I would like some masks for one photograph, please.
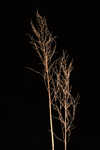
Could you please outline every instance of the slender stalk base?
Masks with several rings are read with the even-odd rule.
[[[54,150],[54,140],[53,129],[52,116],[51,107],[51,103],[49,101],[49,105],[50,117],[50,126],[51,130],[50,128],[51,132],[51,136],[52,146],[52,150]]]
[[[66,128],[66,114],[67,116],[66,112],[67,114],[66,110],[67,112],[66,107],[66,101],[65,104],[65,138],[64,145],[64,149],[67,150],[67,141]]]
[[[54,150],[54,139],[53,128],[52,115],[51,101],[50,87],[50,85],[49,80],[50,82],[48,71],[48,60],[46,56],[46,69],[47,77],[48,89],[49,103],[49,109],[50,121],[50,125],[51,135],[52,149],[53,150]]]

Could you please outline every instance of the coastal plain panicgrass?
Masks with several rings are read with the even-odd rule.
[[[32,31],[30,36],[29,34],[30,40],[30,42],[33,48],[34,52],[36,52],[38,55],[40,59],[43,66],[43,70],[42,73],[38,71],[34,70],[34,68],[27,67],[25,68],[31,71],[38,73],[43,77],[45,85],[47,90],[49,103],[49,112],[50,126],[51,140],[52,150],[56,149],[55,148],[55,144],[54,139],[58,140],[64,144],[64,150],[67,150],[67,146],[69,138],[71,134],[71,131],[75,117],[76,111],[77,106],[79,98],[74,99],[72,95],[71,94],[70,77],[72,69],[73,69],[72,64],[72,60],[69,64],[68,61],[68,55],[65,54],[65,51],[63,51],[63,55],[55,60],[51,59],[54,58],[56,49],[56,37],[51,34],[48,28],[47,21],[46,23],[46,18],[41,16],[40,15],[37,10],[36,17],[36,25],[34,25],[33,21],[31,21],[31,25]],[[59,124],[60,128],[61,126],[62,137],[58,136],[55,129],[53,123],[54,125],[55,120],[58,120]]]

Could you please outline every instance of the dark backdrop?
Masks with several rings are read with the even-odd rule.
[[[72,80],[73,89],[74,93],[80,92],[80,86],[81,86],[82,90],[82,94],[79,107],[78,113],[77,115],[76,130],[73,131],[69,146],[70,149],[98,149],[100,136],[100,123],[99,110],[100,110],[99,97],[99,41],[98,31],[97,25],[99,24],[97,14],[95,14],[94,6],[92,7],[85,4],[89,12],[88,14],[82,3],[71,2],[65,1],[42,1],[38,0],[34,1],[29,0],[31,1],[21,2],[24,4],[11,3],[5,3],[7,7],[2,10],[1,24],[4,29],[2,33],[2,41],[4,38],[4,42],[5,43],[1,42],[1,49],[0,53],[5,57],[0,56],[0,112],[0,122],[1,128],[0,132],[1,144],[5,150],[6,148],[14,149],[18,146],[19,150],[19,144],[22,144],[22,148],[33,149],[49,149],[49,141],[48,128],[49,122],[47,93],[45,91],[45,87],[43,82],[40,76],[24,71],[24,89],[23,86],[23,52],[24,54],[24,65],[32,63],[32,49],[25,37],[25,33],[29,31],[29,26],[30,18],[34,16],[37,9],[38,9],[41,15],[46,16],[49,28],[57,38],[57,47],[63,49],[68,49],[70,56],[74,58],[74,69],[73,73]],[[21,37],[23,22],[23,13],[24,15],[24,47],[23,49],[22,35]],[[82,86],[80,83],[80,56],[81,54],[82,64],[81,74],[82,78]],[[38,66],[37,61],[35,61],[34,66]],[[60,145],[58,142],[57,145],[60,150]]]

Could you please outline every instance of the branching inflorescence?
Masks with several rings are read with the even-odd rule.
[[[78,99],[74,99],[72,95],[71,96],[70,78],[70,74],[72,70],[72,61],[71,61],[68,66],[67,59],[69,58],[66,56],[64,50],[62,57],[59,58],[54,61],[52,61],[52,59],[55,53],[56,47],[56,43],[55,38],[50,32],[48,29],[47,23],[45,17],[40,16],[40,15],[37,10],[36,16],[36,20],[37,22],[36,26],[31,22],[32,31],[31,42],[33,48],[39,56],[44,68],[43,70],[43,74],[44,82],[46,86],[48,94],[49,104],[50,125],[51,140],[52,146],[52,150],[54,150],[55,145],[54,144],[54,137],[58,139],[59,140],[63,141],[64,145],[64,150],[67,150],[68,137],[70,136],[72,124],[75,118],[75,114],[77,105]],[[56,118],[59,122],[62,130],[62,138],[57,135],[56,131],[54,131],[53,126],[55,120]],[[53,119],[54,117],[54,121]]]

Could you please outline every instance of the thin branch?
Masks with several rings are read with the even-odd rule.
[[[31,71],[37,74],[39,74],[43,79],[43,75],[38,71],[37,71],[31,67],[25,66],[24,69]]]

